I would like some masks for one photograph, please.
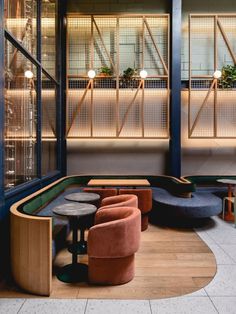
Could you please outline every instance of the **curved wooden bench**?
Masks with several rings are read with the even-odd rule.
[[[74,184],[81,186],[86,184],[91,178],[118,178],[122,179],[127,178],[145,178],[149,180],[152,186],[158,186],[180,193],[188,193],[194,190],[194,184],[173,177],[163,176],[119,176],[115,175],[99,176],[84,176],[71,176],[62,178],[51,184],[43,188],[12,205],[10,209],[11,229],[11,263],[13,278],[18,285],[25,290],[31,293],[49,296],[52,288],[52,243],[53,221],[52,217],[43,217],[34,215],[36,212],[51,201],[57,196],[67,187]]]
[[[16,204],[11,208],[11,267],[13,276],[16,283],[25,290],[36,294],[49,296],[52,288],[52,218],[48,217],[31,216],[18,212]]]

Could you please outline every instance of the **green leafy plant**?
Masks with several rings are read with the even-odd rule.
[[[110,67],[104,66],[100,68],[100,75],[105,76],[112,76],[113,72],[112,73],[112,69],[108,68]]]
[[[222,68],[222,75],[219,84],[223,89],[232,88],[235,86],[236,82],[236,65],[227,65]]]
[[[123,71],[122,80],[122,85],[126,87],[133,87],[134,84],[137,78],[136,79],[137,74],[137,70],[129,67],[128,69],[127,67],[127,69]]]

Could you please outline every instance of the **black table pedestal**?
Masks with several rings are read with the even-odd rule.
[[[77,260],[77,251],[73,249],[71,252],[72,252],[72,264],[67,265],[61,268],[57,275],[57,278],[62,281],[68,283],[83,282],[87,281],[88,273],[88,267],[86,264],[78,263]],[[71,217],[70,220],[71,225],[72,229],[72,248],[74,248],[81,242],[78,242],[78,232],[77,225],[78,221],[77,217]]]
[[[83,252],[86,248],[86,242],[84,238],[84,233],[85,231],[83,227],[81,230],[81,238],[79,243],[78,240],[78,230],[79,222],[81,218],[95,213],[97,209],[94,205],[90,204],[82,203],[84,204],[72,202],[74,203],[63,204],[58,206],[53,209],[53,213],[57,215],[63,216],[67,216],[69,218],[70,224],[72,231],[72,263],[63,267],[59,270],[57,274],[57,278],[62,281],[68,283],[82,282],[86,282],[88,277],[88,267],[86,264],[78,263],[77,258],[77,250],[73,248],[77,248],[78,244],[82,243]]]
[[[80,263],[76,263],[78,264],[70,264],[63,267],[60,270],[57,274],[57,278],[61,281],[66,282],[64,283],[69,283],[86,282],[88,277],[88,266],[84,264]]]
[[[80,241],[76,242],[76,244],[72,243],[73,244],[69,245],[68,250],[70,253],[76,252],[77,256],[79,254],[83,255],[81,254],[86,254],[87,252],[87,241],[85,241],[85,229],[82,229],[81,227],[80,232]]]

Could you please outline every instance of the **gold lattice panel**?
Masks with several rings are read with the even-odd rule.
[[[236,90],[232,90],[230,91],[218,91],[217,98],[218,99],[217,104],[217,126],[218,131],[217,135],[220,137],[236,137]]]
[[[125,15],[117,16],[86,16],[79,16],[68,17],[68,60],[67,119],[67,138],[83,138],[87,137],[102,138],[169,138],[169,51],[169,15],[129,16]],[[123,71],[129,67],[136,69],[137,74],[132,84],[125,84],[122,78]],[[113,74],[107,77],[100,73],[102,67],[108,67]],[[88,79],[87,72],[93,68],[96,72],[96,77],[92,80]],[[143,68],[148,72],[148,76],[144,81],[139,77],[139,73]]]
[[[223,66],[232,65],[236,65],[236,14],[229,15],[212,15],[203,14],[199,15],[190,15],[189,34],[190,45],[189,58],[190,62],[189,83],[189,137],[196,138],[231,138],[236,137],[236,86],[230,89],[222,89],[219,81],[213,77],[214,72],[222,69]]]

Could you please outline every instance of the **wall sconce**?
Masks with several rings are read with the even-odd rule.
[[[95,78],[96,74],[96,72],[95,71],[91,69],[91,70],[88,71],[87,74],[90,79],[91,79]]]
[[[26,70],[24,74],[25,77],[29,79],[32,79],[34,75],[32,71],[30,70]]]
[[[218,70],[216,70],[213,75],[214,79],[220,79],[222,75],[222,72]]]
[[[145,79],[146,78],[148,74],[146,70],[141,70],[139,74],[142,79]]]

